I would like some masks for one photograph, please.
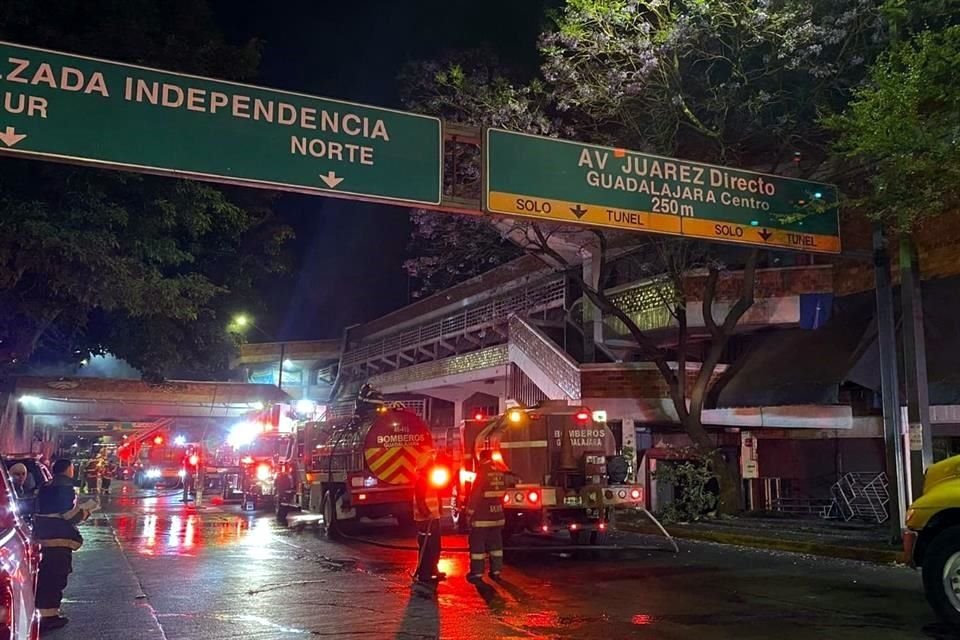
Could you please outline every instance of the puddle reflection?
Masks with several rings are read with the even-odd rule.
[[[270,518],[232,517],[185,512],[180,514],[152,513],[134,515],[118,514],[111,519],[118,539],[126,547],[142,555],[154,556],[167,555],[197,556],[207,547],[222,547],[235,546],[251,559],[258,560],[269,559],[275,552],[272,542],[275,535],[275,526]]]

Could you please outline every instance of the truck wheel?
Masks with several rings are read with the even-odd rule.
[[[930,605],[941,620],[955,628],[960,628],[960,526],[952,526],[939,533],[930,543],[924,557],[922,574],[925,594]]]
[[[336,515],[336,509],[333,495],[329,491],[325,493],[323,500],[322,511],[324,522],[324,531],[325,535],[328,539],[335,540],[340,537]]]

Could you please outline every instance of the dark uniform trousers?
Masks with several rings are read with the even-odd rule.
[[[37,584],[36,605],[41,617],[58,617],[64,590],[68,583],[69,574],[72,573],[72,550],[68,548],[52,547],[44,547],[42,551],[42,555]]]
[[[499,573],[503,566],[503,548],[502,535],[503,527],[501,522],[501,526],[479,526],[484,523],[474,522],[469,533],[470,565],[470,574],[481,575],[484,570],[486,557],[490,556],[490,573]]]

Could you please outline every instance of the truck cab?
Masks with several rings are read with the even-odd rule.
[[[906,518],[907,529],[904,535],[905,554],[909,563],[913,566],[922,568],[924,592],[929,603],[940,619],[955,628],[960,628],[960,456],[955,456],[930,466],[925,474],[923,493],[909,508]]]

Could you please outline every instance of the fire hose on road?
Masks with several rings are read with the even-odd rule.
[[[648,545],[620,545],[616,544],[594,545],[558,545],[546,544],[544,545],[504,545],[504,552],[533,552],[548,553],[586,551],[665,551],[665,549]],[[366,538],[350,535],[344,532],[342,528],[333,523],[339,539],[373,546],[386,549],[417,552],[420,548],[414,544],[403,544],[384,542]],[[675,540],[651,513],[645,509],[640,509],[660,530],[672,546],[674,553],[679,553],[679,548]],[[469,547],[443,547],[443,553],[469,553]],[[319,517],[309,519],[318,523],[323,518]]]

